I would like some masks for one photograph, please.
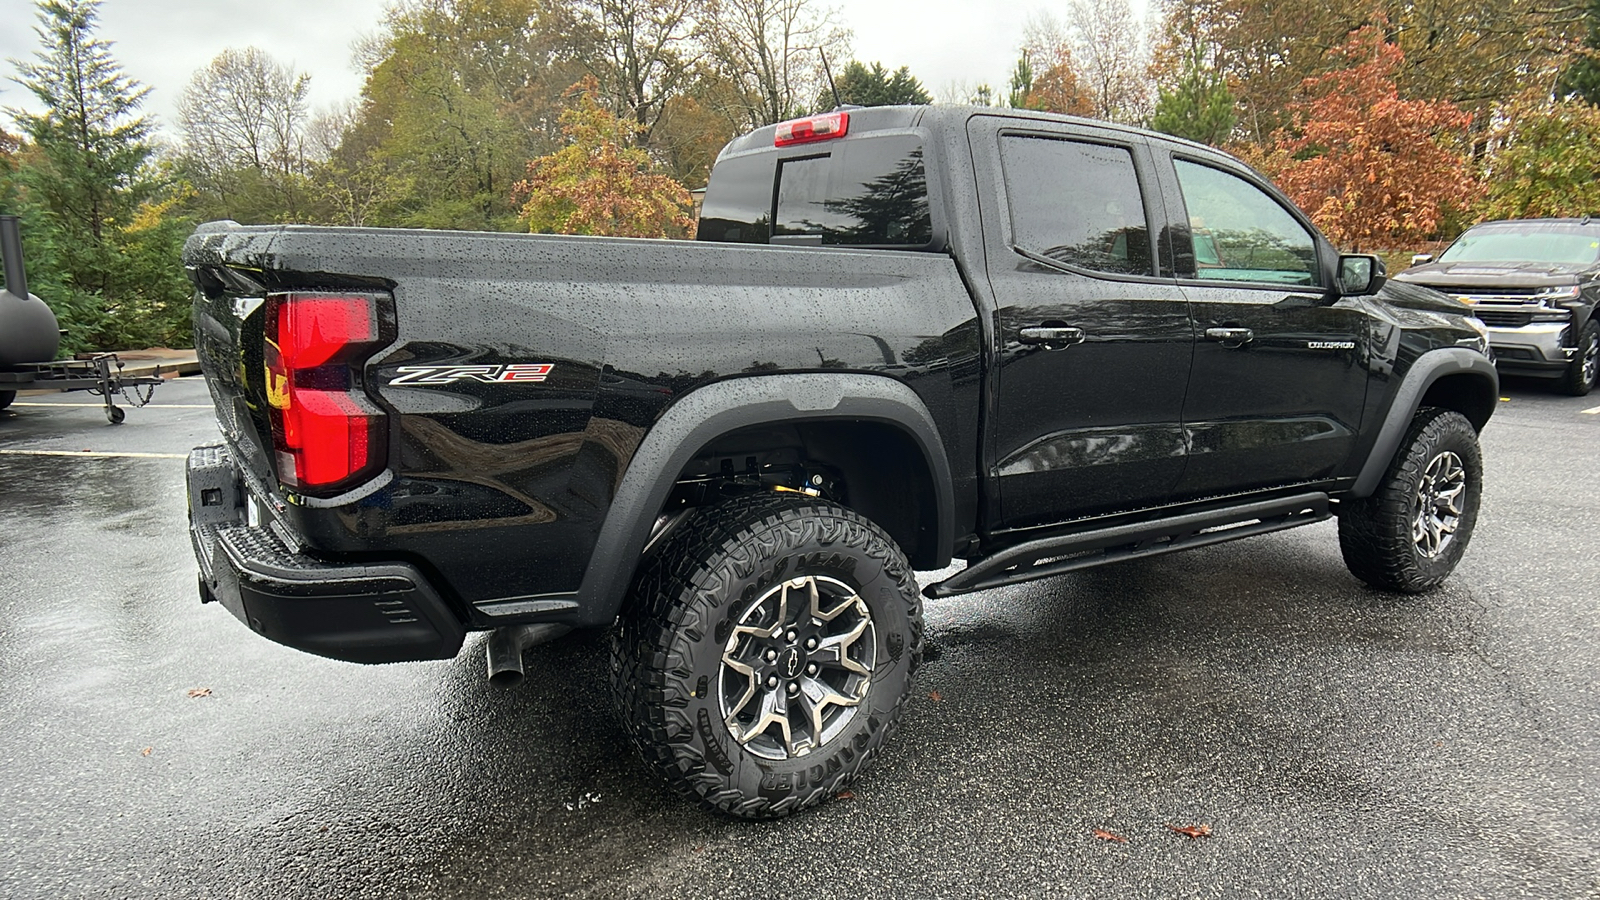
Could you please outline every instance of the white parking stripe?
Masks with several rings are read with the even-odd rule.
[[[104,403],[32,402],[13,402],[11,406],[44,407],[97,408],[104,408]],[[213,404],[156,404],[152,403],[142,407],[126,407],[134,409],[158,409],[162,408],[183,409],[213,409]]]
[[[1600,414],[1600,406],[1595,407],[1581,411],[1581,414]]]
[[[6,449],[0,449],[0,455],[43,456],[71,457],[108,458],[163,459],[186,459],[188,454],[121,451],[89,451]]]

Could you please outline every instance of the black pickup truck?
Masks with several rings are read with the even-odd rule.
[[[469,631],[488,631],[491,668],[518,666],[522,645],[569,627],[612,628],[612,678],[618,714],[644,758],[683,794],[712,809],[755,818],[818,804],[855,778],[895,729],[922,653],[922,600],[1338,518],[1342,553],[1354,575],[1386,591],[1421,592],[1439,584],[1462,558],[1477,516],[1482,472],[1477,436],[1495,408],[1497,382],[1483,327],[1463,304],[1425,288],[1387,283],[1376,258],[1340,255],[1278,191],[1236,160],[1206,147],[1115,125],[1015,111],[900,107],[844,110],[757,130],[728,144],[712,172],[695,242],[286,226],[204,225],[186,244],[197,340],[226,440],[189,457],[191,526],[202,592],[266,637],[316,654],[365,663],[453,657]],[[966,567],[919,592],[913,571],[946,568],[957,557]]]
[[[1436,261],[1431,254],[1417,254],[1412,267],[1395,276],[1397,280],[1443,291],[1472,306],[1474,316],[1486,325],[1498,369],[1506,373],[1545,379],[1567,394],[1583,397],[1600,385],[1600,249],[1600,220],[1584,219],[1542,219],[1491,221],[1467,229]]]

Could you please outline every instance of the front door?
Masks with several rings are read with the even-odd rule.
[[[1196,499],[1220,493],[1326,481],[1338,473],[1349,459],[1360,424],[1367,382],[1364,354],[1368,337],[1367,318],[1354,300],[1329,304],[1319,261],[1319,243],[1307,225],[1268,191],[1242,174],[1208,162],[1175,157],[1163,174],[1173,176],[1177,198],[1169,191],[1169,206],[1182,205],[1174,220],[1187,221],[1194,254],[1178,253],[1178,273],[1194,319],[1196,346],[1183,416],[1188,446],[1188,465],[1177,491],[1179,499]]]
[[[988,275],[995,298],[999,348],[998,393],[991,422],[993,473],[999,486],[1002,529],[1047,525],[1071,518],[1156,505],[1167,500],[1184,468],[1184,443],[1181,416],[1193,342],[1188,309],[1182,291],[1160,265],[1159,241],[1152,241],[1150,223],[1163,221],[1160,200],[1145,146],[1112,132],[1045,123],[1023,127],[1016,124],[973,131],[974,151],[997,155],[1005,188],[984,207]]]

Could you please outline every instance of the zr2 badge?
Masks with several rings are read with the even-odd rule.
[[[388,385],[444,385],[462,381],[486,383],[511,383],[518,384],[544,382],[553,370],[553,364],[539,363],[534,364],[417,366],[402,366],[397,369],[400,375],[390,380]]]

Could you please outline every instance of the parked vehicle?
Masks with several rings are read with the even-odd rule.
[[[1415,286],[1387,284],[1376,257],[1339,255],[1287,199],[1243,164],[1210,148],[1122,126],[1012,110],[895,107],[844,110],[757,130],[728,144],[713,170],[695,242],[212,223],[187,242],[198,342],[226,440],[190,455],[191,527],[202,590],[265,637],[324,656],[370,663],[454,657],[468,632],[487,630],[491,670],[518,672],[521,647],[565,627],[612,627],[611,676],[617,711],[643,758],[682,794],[712,809],[749,817],[779,816],[823,801],[856,777],[895,730],[923,652],[923,601],[1338,517],[1343,556],[1356,576],[1387,591],[1424,592],[1448,577],[1468,545],[1477,516],[1482,472],[1477,436],[1495,408],[1497,383],[1482,327],[1461,303]],[[912,569],[940,570],[959,556],[967,568],[920,591]],[[1198,227],[1212,263],[1197,266]]]
[[[1502,372],[1551,379],[1564,393],[1585,396],[1600,382],[1600,320],[1594,313],[1600,298],[1600,220],[1582,219],[1535,219],[1486,222],[1467,230],[1436,259],[1429,253],[1413,257],[1413,266],[1395,277],[1404,282],[1424,285],[1452,295],[1473,306],[1473,314],[1487,325],[1496,362]]]

